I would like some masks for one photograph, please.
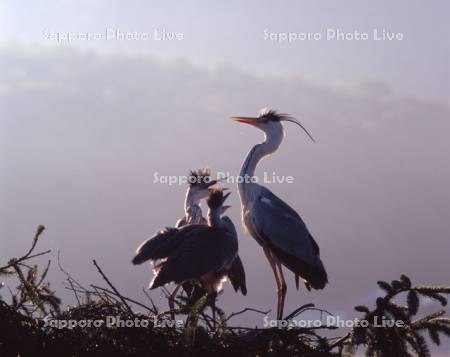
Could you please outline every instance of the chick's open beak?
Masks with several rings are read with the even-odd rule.
[[[206,186],[209,190],[209,188],[214,185],[219,181],[215,180],[212,180],[206,183]]]
[[[225,200],[229,197],[227,196],[230,196],[231,192],[229,192],[223,196],[222,203],[226,201]]]

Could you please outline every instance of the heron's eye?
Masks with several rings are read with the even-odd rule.
[[[264,115],[265,116],[260,116],[258,119],[259,122],[262,123],[268,123],[269,119],[268,117]]]

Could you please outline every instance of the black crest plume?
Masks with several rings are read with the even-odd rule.
[[[223,189],[219,188],[215,188],[210,190],[209,196],[207,202],[209,208],[212,209],[216,209],[220,207],[224,202],[229,195],[231,193],[227,193],[225,196],[223,193]]]
[[[290,114],[280,113],[275,110],[271,109],[265,109],[267,108],[260,110],[259,117],[260,119],[264,119],[270,121],[279,121],[286,118],[290,118]]]
[[[204,167],[197,170],[191,170],[189,174],[188,181],[190,186],[192,187],[194,186],[207,188],[216,182],[215,180],[211,180],[211,171],[208,167]]]

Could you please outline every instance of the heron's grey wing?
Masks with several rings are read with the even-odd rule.
[[[154,260],[167,258],[180,244],[183,238],[190,230],[195,229],[195,225],[188,225],[190,226],[185,226],[180,229],[174,228],[165,228],[141,244],[138,248],[135,256],[132,260],[132,264],[140,264],[149,260]]]
[[[261,189],[262,195],[271,201],[272,201],[275,206],[286,214],[299,219],[302,221],[302,220],[299,214],[285,202],[282,200],[268,189],[267,188],[263,186],[259,186]]]
[[[220,270],[233,259],[237,251],[230,238],[226,236],[228,234],[224,230],[201,225],[195,231],[191,231],[174,253],[168,257],[167,261],[162,264],[161,268],[155,278],[150,285],[151,290],[170,282],[181,283],[187,280],[200,278],[203,275],[210,272],[216,272]]]
[[[187,221],[186,217],[182,217],[184,218],[181,218],[177,221],[175,226],[176,228],[180,228],[188,224],[188,219]],[[203,217],[199,217],[198,219],[198,223],[197,221],[196,224],[200,224],[205,225],[207,224],[207,220]]]
[[[231,267],[228,272],[227,275],[236,293],[239,289],[243,295],[247,295],[246,280],[245,271],[241,260],[238,254],[232,263]]]
[[[317,243],[311,234],[309,234],[313,248],[318,256],[320,256],[320,249]]]
[[[263,188],[262,192],[255,202],[255,206],[252,215],[253,230],[283,264],[292,271],[310,283],[313,288],[320,289],[324,287],[327,282],[327,275],[319,256],[319,251],[318,246],[310,234],[305,224],[299,215],[284,202],[267,189]]]

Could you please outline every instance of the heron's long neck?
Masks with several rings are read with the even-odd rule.
[[[191,194],[190,189],[187,190],[185,201],[184,208],[186,220],[187,224],[192,224],[199,223],[201,220],[203,216],[202,215],[202,211],[200,207],[198,199],[197,199]]]
[[[216,209],[210,210],[212,209],[209,209],[207,217],[208,225],[212,227],[212,226],[216,227],[224,225],[223,224],[223,223],[220,216],[220,210]]]
[[[265,134],[265,138],[264,142],[255,145],[249,152],[242,165],[240,173],[240,180],[238,186],[239,191],[241,198],[241,200],[248,195],[249,191],[253,185],[250,179],[254,176],[255,170],[260,160],[261,160],[266,156],[276,151],[282,142],[284,134],[282,130],[273,131]]]

